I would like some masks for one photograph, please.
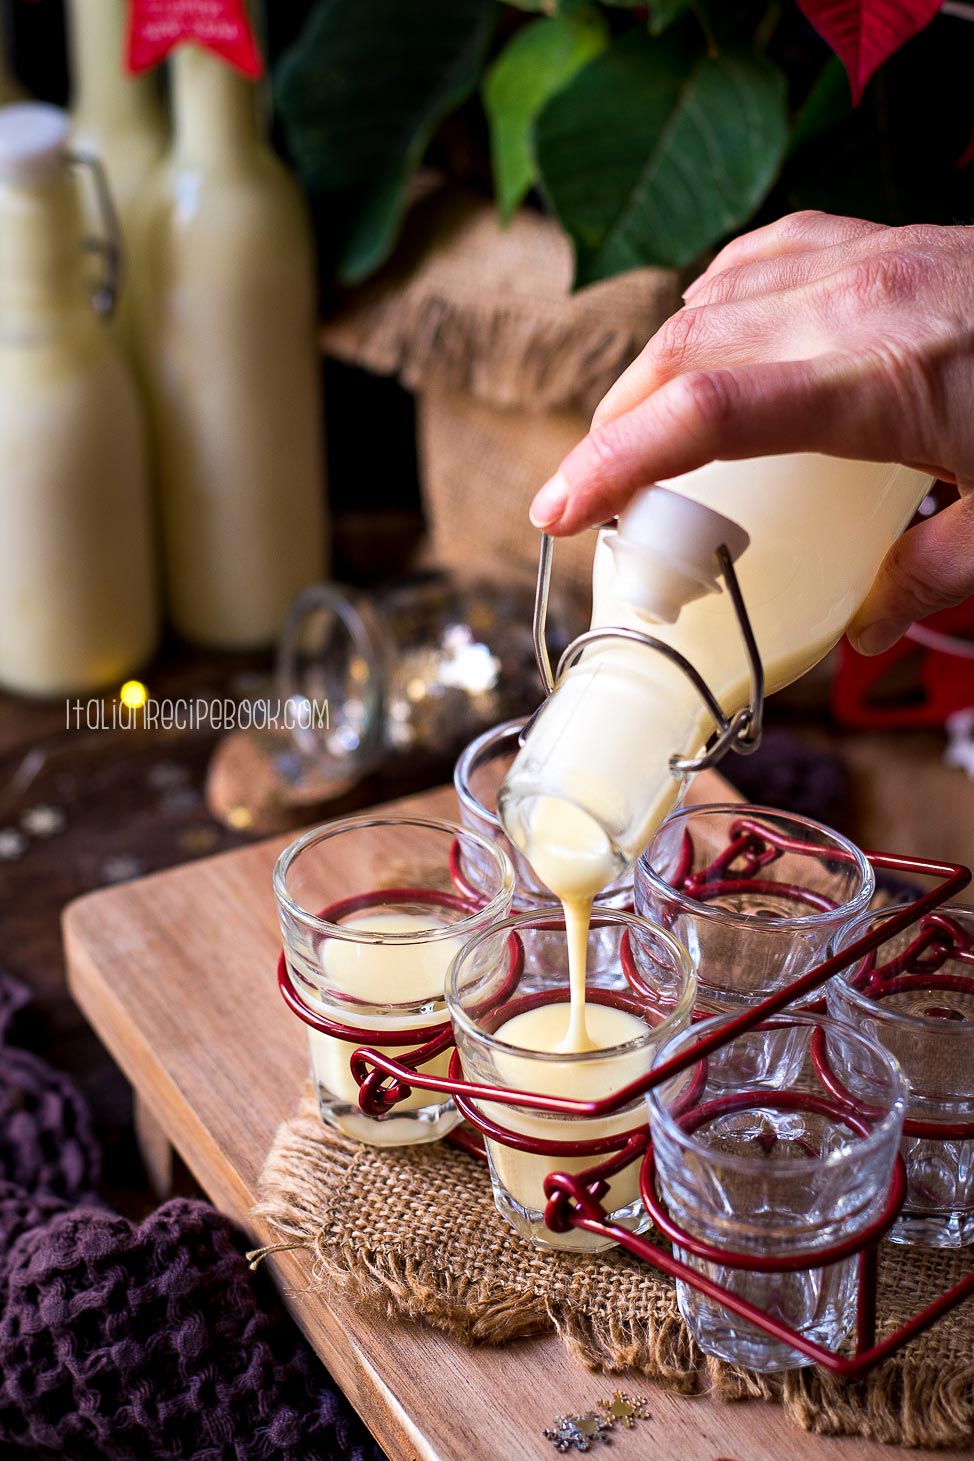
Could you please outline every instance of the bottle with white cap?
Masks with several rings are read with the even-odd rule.
[[[618,875],[643,851],[658,824],[677,802],[683,783],[670,761],[698,756],[715,730],[715,720],[692,680],[662,652],[610,632],[619,628],[649,635],[680,652],[697,669],[728,718],[745,709],[750,689],[749,665],[734,604],[720,582],[716,550],[723,544],[733,562],[763,665],[767,692],[782,688],[812,668],[839,639],[863,600],[888,548],[906,525],[928,488],[929,477],[909,468],[806,454],[714,463],[666,484],[650,486],[634,499],[614,528],[601,531],[593,569],[593,629],[609,631],[585,646],[537,717],[500,793],[499,808],[507,832],[541,877],[561,897],[566,886],[589,895]]]
[[[0,108],[0,685],[33,696],[106,688],[137,669],[153,649],[158,628],[145,448],[140,413],[133,385],[99,314],[111,306],[117,269],[117,243],[103,176],[95,165],[91,181],[105,211],[105,238],[83,238],[79,204],[80,159],[68,153],[69,120],[63,110],[31,103]],[[85,280],[84,253],[96,257],[111,277]]]

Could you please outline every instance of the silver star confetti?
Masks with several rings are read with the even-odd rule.
[[[38,804],[25,810],[19,819],[21,828],[29,835],[40,838],[46,838],[63,830],[67,820],[64,810],[60,807],[47,804]]]
[[[15,828],[9,827],[0,829],[0,860],[11,861],[19,859],[27,849],[27,838]]]
[[[152,789],[160,791],[169,791],[185,785],[189,779],[189,771],[178,763],[170,762],[161,762],[152,766],[149,770],[146,777],[147,783]]]
[[[595,1412],[588,1412],[581,1414],[557,1417],[553,1427],[544,1429],[541,1434],[553,1444],[558,1452],[563,1453],[573,1449],[583,1452],[588,1452],[596,1441],[607,1441],[612,1422],[604,1419]]]
[[[142,864],[135,857],[123,854],[107,858],[102,865],[102,874],[106,881],[112,883],[123,882],[139,875],[142,870]]]

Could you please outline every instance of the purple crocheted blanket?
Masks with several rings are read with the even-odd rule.
[[[382,1461],[380,1452],[280,1305],[268,1279],[250,1273],[244,1255],[246,1240],[227,1218],[202,1201],[171,1200],[138,1225],[109,1210],[97,1195],[99,1153],[87,1107],[76,1088],[38,1057],[10,1042],[28,991],[0,970],[0,1457],[8,1461],[241,1461]]]

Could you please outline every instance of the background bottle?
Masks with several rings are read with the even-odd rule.
[[[154,647],[157,626],[145,453],[140,415],[133,385],[103,323],[94,315],[82,276],[81,228],[76,181],[67,164],[68,117],[56,108],[29,103],[0,110],[0,685],[39,696],[94,689],[117,682],[140,665]]]
[[[123,231],[127,230],[135,197],[166,144],[166,123],[156,75],[151,73],[133,76],[126,72],[123,59],[126,0],[66,0],[66,16],[72,89],[71,105],[72,139],[77,148],[94,150],[104,164]]]
[[[499,806],[507,832],[531,862],[531,846],[543,835],[562,837],[561,853],[571,860],[580,844],[614,876],[638,855],[679,796],[681,784],[670,771],[670,757],[698,755],[716,727],[691,682],[659,653],[621,640],[592,646],[568,673],[542,710],[500,793]],[[907,524],[930,483],[925,474],[900,466],[849,461],[807,454],[715,463],[665,485],[739,523],[751,539],[735,567],[763,661],[768,693],[784,687],[815,665],[842,635],[868,591],[887,549]],[[610,533],[601,533],[593,571],[593,627],[626,625],[674,645],[698,668],[728,715],[746,706],[750,689],[747,663],[731,601],[726,593],[709,593],[684,605],[673,623],[648,622],[619,591],[633,567],[614,556]],[[670,539],[661,555],[646,560],[646,570],[670,577],[681,543]]]
[[[165,116],[155,74],[132,76],[125,71],[123,55],[127,0],[66,0],[66,22],[72,90],[71,106],[72,140],[77,149],[97,154],[105,167],[125,246],[125,258],[130,261],[132,211],[140,188],[165,148],[166,134]],[[115,320],[123,345],[131,352],[134,346],[132,286],[127,270],[122,276]],[[82,212],[86,231],[96,231],[98,224],[92,200],[88,200]]]
[[[258,646],[275,638],[298,591],[322,575],[324,550],[321,416],[313,253],[310,228],[299,191],[259,134],[253,85],[208,52],[189,45],[175,52],[172,68],[173,141],[170,150],[146,184],[136,218],[133,264],[140,362],[148,387],[160,479],[170,611],[178,631],[192,641],[228,649]]]

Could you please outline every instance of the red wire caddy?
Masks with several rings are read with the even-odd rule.
[[[886,965],[865,964],[855,980],[872,995],[904,987],[957,988],[958,978],[937,973],[947,959],[974,964],[974,944],[949,917],[935,911],[969,885],[973,872],[964,865],[872,851],[865,856],[875,870],[940,879],[935,887],[891,914],[885,921],[787,986],[701,1036],[690,1047],[608,1097],[583,1101],[465,1081],[456,1048],[446,1078],[417,1069],[455,1045],[449,1020],[382,1033],[383,1045],[405,1048],[399,1060],[370,1047],[376,1030],[342,1023],[309,1008],[295,988],[282,951],[278,965],[278,986],[287,1005],[308,1027],[353,1045],[349,1066],[360,1088],[359,1103],[364,1114],[380,1118],[417,1088],[450,1095],[468,1124],[484,1136],[513,1148],[543,1155],[602,1158],[577,1175],[554,1170],[545,1178],[545,1223],[556,1234],[577,1228],[609,1240],[691,1287],[837,1376],[858,1380],[974,1293],[974,1270],[881,1341],[875,1340],[879,1243],[898,1217],[908,1187],[902,1157],[898,1155],[886,1203],[866,1230],[826,1248],[773,1257],[731,1251],[696,1238],[671,1219],[658,1193],[652,1139],[648,1123],[613,1136],[568,1142],[530,1137],[508,1129],[482,1114],[476,1102],[516,1105],[555,1115],[594,1117],[610,1115],[744,1033],[782,1015],[788,1006],[814,993],[836,973],[871,956],[879,946],[916,924],[917,936]],[[689,1265],[656,1242],[611,1223],[601,1202],[609,1178],[642,1155],[641,1199],[657,1230],[673,1244],[702,1261],[728,1268],[768,1273],[823,1267],[858,1254],[858,1298],[853,1352],[835,1351],[813,1341]],[[818,910],[832,905],[813,891],[759,876],[786,852],[821,855],[823,849],[787,837],[752,818],[743,806],[726,848],[709,867],[690,875],[689,847],[672,881],[685,892],[702,899],[745,889],[783,893]],[[820,1110],[865,1135],[869,1118],[827,1063],[822,1030],[813,1037],[812,1058],[824,1095],[779,1092],[778,1103]],[[450,865],[457,895],[416,888],[386,889],[335,904],[320,915],[334,922],[378,899],[474,909],[479,901],[461,866],[456,843]],[[941,1140],[974,1139],[974,1113],[969,1121],[945,1123],[906,1119],[903,1134]],[[644,1000],[653,993],[642,981],[623,938],[621,964],[634,994]],[[461,1128],[446,1139],[486,1161],[481,1138]],[[511,933],[506,991],[513,992],[520,976],[519,939]],[[681,1099],[681,1120],[692,1114],[692,1101],[703,1082],[704,1070]],[[504,1006],[502,1018],[509,1018],[514,1006]]]

